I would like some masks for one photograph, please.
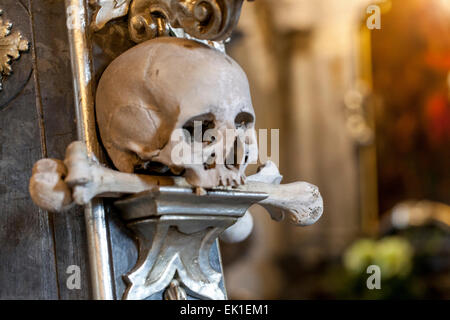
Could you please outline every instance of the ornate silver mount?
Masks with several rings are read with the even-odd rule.
[[[167,187],[158,187],[153,190],[134,195],[123,200],[116,201],[115,205],[121,209],[123,218],[128,222],[128,227],[134,231],[139,243],[139,257],[136,265],[133,270],[124,277],[128,287],[122,299],[145,299],[168,288],[165,293],[166,298],[175,299],[183,299],[185,291],[192,296],[203,299],[225,299],[226,295],[221,285],[222,275],[219,271],[212,268],[209,260],[211,247],[221,233],[236,222],[238,218],[242,217],[251,205],[267,198],[267,194],[263,193],[228,191],[210,191],[203,195],[197,195],[192,188]]]
[[[2,79],[8,76],[12,73],[11,60],[15,60],[19,59],[21,51],[27,51],[29,47],[28,41],[22,38],[22,34],[19,32],[15,32],[11,34],[12,23],[8,21],[4,21],[2,17],[3,12],[0,8],[0,92],[2,89]]]
[[[96,5],[96,10],[93,17],[92,26],[93,30],[97,31],[103,28],[107,22],[128,14],[128,20],[130,36],[133,41],[137,43],[152,39],[159,36],[167,36],[171,33],[176,33],[175,29],[181,29],[191,37],[202,40],[219,41],[225,40],[229,37],[239,18],[243,0],[91,0],[91,4]]]

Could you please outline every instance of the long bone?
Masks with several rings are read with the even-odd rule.
[[[72,201],[80,205],[86,205],[93,197],[119,197],[126,194],[134,194],[153,189],[159,186],[167,186],[192,187],[181,177],[155,176],[119,172],[102,166],[96,161],[89,157],[85,146],[82,142],[76,141],[68,146],[63,166],[60,160],[44,159],[37,162],[33,169],[33,175],[30,181],[30,193],[34,202],[43,209],[54,211],[61,211]],[[290,221],[296,225],[305,226],[315,223],[323,213],[323,203],[322,198],[317,187],[305,182],[297,182],[288,184],[276,185],[280,182],[278,170],[275,165],[270,164],[258,173],[247,178],[247,183],[236,188],[228,187],[218,187],[216,189],[265,193],[269,196],[258,203],[268,211],[273,219],[279,221],[284,219],[287,214]],[[72,198],[62,183],[62,179],[72,191]]]

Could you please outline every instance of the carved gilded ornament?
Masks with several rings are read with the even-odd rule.
[[[189,35],[197,39],[204,40],[220,41],[228,38],[239,19],[242,4],[244,0],[91,0],[90,3],[96,7],[92,23],[92,27],[94,31],[98,31],[104,27],[106,23],[116,18],[122,17],[128,14],[128,18],[130,36],[133,41],[139,43],[160,36],[169,35],[173,28],[176,29],[181,28]]]
[[[21,32],[15,32],[11,34],[12,23],[8,21],[3,20],[1,16],[4,12],[0,9],[0,76],[0,92],[2,89],[2,79],[10,75],[12,72],[11,60],[15,60],[19,59],[21,51],[27,51],[29,47],[28,41],[22,38]]]

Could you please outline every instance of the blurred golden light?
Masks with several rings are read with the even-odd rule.
[[[450,0],[438,0],[438,5],[442,8],[450,13]]]

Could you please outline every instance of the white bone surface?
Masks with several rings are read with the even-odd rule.
[[[236,243],[241,242],[248,238],[251,233],[253,229],[254,224],[253,219],[251,212],[247,210],[247,211],[243,217],[239,219],[236,223],[224,231],[220,236],[221,240],[227,243]]]
[[[249,209],[245,215],[241,218],[232,226],[227,229],[220,237],[221,240],[227,243],[236,243],[241,242],[248,238],[252,231],[254,226],[253,218]],[[277,167],[272,161],[268,160],[265,164],[258,169],[258,173],[251,176],[247,177],[246,182],[262,182],[275,185],[280,184],[283,177],[281,176]]]
[[[102,142],[115,166],[121,172],[133,173],[135,167],[156,162],[163,164],[176,175],[184,171],[184,177],[194,187],[213,188],[219,185],[232,186],[241,184],[245,179],[245,169],[249,163],[256,162],[258,153],[255,126],[255,114],[252,104],[248,81],[245,73],[235,61],[224,53],[192,40],[162,37],[147,41],[130,49],[112,62],[104,72],[99,82],[96,95],[96,114]],[[196,119],[211,125],[214,141],[205,142],[202,131],[198,140],[203,141],[202,148],[193,147],[194,141],[178,134],[183,128],[190,127]],[[192,149],[192,157],[200,161],[176,161],[173,156],[176,149]],[[225,166],[225,159],[233,150],[234,143],[238,134],[245,136],[235,151],[239,158],[235,163]],[[230,137],[229,132],[235,132]]]
[[[77,140],[69,145],[66,152],[66,159],[63,161],[67,168],[68,172],[65,182],[73,191],[73,196],[74,202],[80,205],[85,205],[93,198],[97,196],[116,197],[126,194],[132,194],[142,192],[161,185],[174,185],[174,180],[169,177],[161,177],[145,175],[140,175],[120,172],[102,166],[88,157],[86,146]]]
[[[62,211],[69,207],[73,201],[71,190],[63,180],[67,173],[67,169],[62,161],[55,159],[41,159],[34,164],[32,171],[32,176],[29,185],[29,192],[34,203],[43,209],[52,212],[57,212]]]
[[[81,142],[77,141],[70,144],[67,149],[65,163],[68,174],[63,182],[62,178],[65,173],[60,161],[49,159],[42,160],[36,164],[30,183],[30,192],[35,203],[43,208],[58,211],[70,202],[68,187],[72,189],[73,201],[80,205],[85,205],[93,198],[98,196],[109,197],[118,197],[125,194],[133,194],[152,189],[161,185],[170,186],[191,187],[183,177],[162,177],[119,172],[102,166],[89,158],[85,145]],[[258,203],[268,210],[274,220],[281,221],[288,215],[291,222],[297,225],[311,225],[319,219],[323,211],[323,202],[317,187],[305,182],[298,182],[281,185],[276,185],[265,182],[258,182],[259,179],[266,181],[268,174],[259,174],[249,177],[248,183],[235,188],[223,187],[219,189],[268,193],[268,198]],[[277,171],[271,165],[272,175],[276,176]]]

